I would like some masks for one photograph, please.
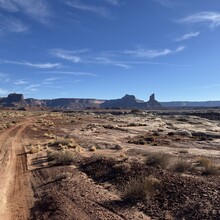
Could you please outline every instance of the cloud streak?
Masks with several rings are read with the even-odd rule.
[[[12,13],[19,12],[25,14],[30,17],[37,21],[42,23],[47,24],[48,20],[48,18],[50,15],[49,9],[47,3],[46,5],[46,1],[40,0],[0,0],[0,8]]]
[[[209,12],[205,11],[207,12],[201,12],[191,15],[188,16],[180,20],[180,22],[186,23],[189,24],[197,24],[199,23],[208,24],[208,26],[210,29],[214,29],[220,26],[220,13],[216,12]]]
[[[16,33],[24,33],[24,32],[28,31],[29,27],[20,20],[12,17],[6,17],[2,15],[0,15],[0,21],[1,29],[4,31]]]
[[[74,51],[70,51],[58,49],[55,49],[50,52],[50,53],[55,56],[61,58],[65,60],[70,61],[74,63],[78,63],[81,62],[81,58],[79,56],[75,55],[75,52]]]
[[[28,82],[24,80],[19,80],[15,82],[14,81],[14,85],[23,85],[28,84]]]
[[[134,50],[130,50],[124,51],[125,54],[132,55],[137,57],[146,58],[154,58],[168,55],[178,53],[184,50],[185,48],[185,46],[181,46],[179,47],[174,50],[169,49],[157,50],[148,50],[142,49]]]
[[[110,12],[104,7],[95,5],[90,5],[82,3],[82,1],[76,0],[65,0],[64,2],[66,5],[71,7],[75,9],[87,12],[89,12],[97,14],[100,16],[108,18],[111,18]],[[113,2],[115,1],[110,1]],[[116,0],[115,2],[117,2]]]
[[[24,88],[24,91],[32,92],[36,92],[39,91],[39,87],[41,87],[41,84],[34,84],[30,85]]]
[[[131,50],[119,51],[111,51],[93,52],[89,50],[86,49],[77,51],[70,51],[58,49],[52,50],[50,52],[52,55],[70,62],[77,64],[103,65],[108,65],[120,67],[127,69],[131,67],[130,63],[131,64],[147,64],[146,60],[143,63],[143,59],[152,59],[178,53],[184,50],[186,46],[180,46],[175,49],[164,49],[160,50],[144,49]]]
[[[171,0],[156,0],[157,2],[161,4],[161,5],[169,8],[173,8],[174,6],[174,2]]]
[[[175,41],[183,41],[188,40],[192,38],[198,37],[200,34],[200,32],[190,32],[192,33],[188,33],[180,37],[175,39]]]
[[[119,4],[119,0],[103,0],[108,3],[109,3],[114,6],[118,6]]]
[[[1,62],[7,64],[21,65],[31,67],[42,69],[47,69],[60,67],[61,65],[58,63],[34,63],[23,61],[24,62],[17,61],[13,61],[5,60]]]
[[[97,77],[97,74],[86,72],[81,72],[67,71],[46,71],[48,72],[43,72],[41,73],[56,74],[63,74],[77,76],[84,76]]]

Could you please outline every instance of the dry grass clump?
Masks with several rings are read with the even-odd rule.
[[[54,124],[52,121],[46,120],[42,118],[41,118],[39,119],[38,119],[37,123],[41,123],[43,126],[47,126],[52,127]]]
[[[219,172],[219,167],[218,167],[215,165],[213,163],[209,158],[203,157],[201,157],[197,159],[198,167],[199,165],[202,169],[202,174],[205,175],[217,175]]]
[[[56,139],[56,135],[48,133],[44,133],[44,137],[52,139]]]
[[[67,181],[71,179],[73,175],[71,172],[67,172],[57,175],[55,180],[58,181]]]
[[[212,164],[204,168],[204,170],[202,172],[203,175],[218,175],[219,171],[219,168],[216,166]]]
[[[188,150],[184,149],[182,149],[180,150],[179,151],[180,154],[185,154],[189,153]]]
[[[197,159],[197,162],[199,166],[206,167],[211,166],[209,165],[213,162],[208,158],[204,157],[201,157]]]
[[[29,151],[30,154],[34,154],[39,152],[40,151],[40,147],[38,146],[31,146],[31,149]]]
[[[96,147],[94,146],[92,146],[92,148],[91,146],[89,150],[93,152],[96,151]]]
[[[40,152],[38,151],[42,151],[42,147],[44,146],[40,146],[42,145],[38,142],[35,144],[30,144],[28,145],[28,149],[27,149],[29,154],[34,154]]]
[[[49,147],[51,147],[55,148],[59,150],[68,148],[77,148],[78,145],[77,145],[73,139],[59,139],[61,140],[56,140],[49,143],[48,144]]]
[[[146,165],[156,167],[165,168],[169,165],[170,161],[170,155],[169,155],[165,153],[159,152],[160,153],[154,152],[156,153],[150,153],[147,158],[146,161]]]
[[[184,160],[179,160],[175,162],[172,167],[172,170],[179,173],[182,173],[186,171],[190,170],[191,166],[192,165],[188,162]]]
[[[117,144],[114,146],[115,151],[116,150],[122,150],[123,148],[121,145]]]
[[[113,167],[114,170],[118,172],[128,173],[131,169],[131,165],[129,163],[125,162],[123,163],[115,164]]]
[[[53,162],[57,165],[68,165],[73,164],[75,160],[75,156],[77,156],[71,151],[65,151],[61,152],[53,152],[48,155],[48,159],[51,161],[55,161]]]
[[[141,200],[145,199],[145,198],[153,195],[156,191],[160,184],[159,180],[155,178],[151,177],[140,176],[138,177],[134,177],[130,178],[126,184],[123,184],[122,194],[122,198],[125,200],[133,200],[131,201]]]

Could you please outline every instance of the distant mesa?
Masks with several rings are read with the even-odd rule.
[[[174,108],[184,108],[207,107],[220,107],[220,101],[196,102],[185,102],[181,101],[177,102],[158,102],[155,97],[155,94],[151,94],[148,101],[139,100],[133,95],[129,95],[127,94],[123,97],[119,99],[108,100],[92,99],[65,98],[49,99],[32,99],[34,98],[24,99],[24,94],[11,93],[6,97],[0,98],[0,107],[7,108],[12,108],[22,110],[42,110],[46,109],[61,110],[72,110],[95,109],[108,109],[106,108],[115,109],[158,109],[165,108],[169,109]]]
[[[120,99],[108,100],[101,104],[101,108],[117,108],[134,109],[136,108],[141,109],[157,108],[161,108],[161,104],[157,101],[155,99],[155,94],[152,94],[149,99],[149,101],[145,102],[141,100],[135,99],[137,98],[133,95],[126,95]]]
[[[152,107],[150,108],[155,107],[158,108],[156,107],[161,107],[162,106],[161,103],[158,102],[155,98],[155,94],[153,93],[150,97],[148,102],[147,102],[149,107]]]
[[[104,100],[90,99],[84,99],[68,98],[48,99],[41,99],[43,100],[30,98],[25,100],[23,94],[11,93],[5,98],[0,98],[0,106],[3,107],[12,107],[16,109],[24,109],[29,110],[27,109],[40,110],[47,109],[68,110],[80,110],[88,108],[95,109],[93,108],[98,108],[100,107],[100,103],[104,102]]]
[[[125,96],[120,99],[110,100],[87,99],[68,98],[48,99],[41,100],[29,98],[25,100],[23,94],[11,93],[5,98],[0,98],[0,106],[5,107],[13,107],[17,109],[45,109],[70,110],[95,109],[104,108],[109,108],[132,109],[139,109],[160,108],[161,104],[155,100],[155,94],[151,94],[149,101],[145,102],[136,98],[134,95],[130,95],[126,94]]]
[[[24,98],[23,94],[20,94],[13,93],[9,94],[6,98],[2,98],[0,101],[0,105],[4,106],[5,107],[9,107],[24,106],[25,104]]]

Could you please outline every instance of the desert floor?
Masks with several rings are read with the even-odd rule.
[[[191,115],[172,114],[168,115],[142,111],[95,111],[53,112],[9,111],[1,110],[0,116],[0,219],[9,220],[24,220],[28,219],[39,220],[54,219],[59,220],[110,219],[187,219],[220,219],[220,122],[216,120],[210,120]]]

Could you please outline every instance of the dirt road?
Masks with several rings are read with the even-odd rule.
[[[27,167],[27,156],[24,149],[25,143],[30,137],[26,136],[28,128],[32,123],[29,121],[17,125],[3,132],[0,136],[0,215],[0,219],[9,220],[44,219],[109,219],[148,219],[144,214],[139,212],[136,210],[131,211],[129,210],[115,210],[103,205],[105,201],[114,201],[116,197],[102,187],[98,186],[93,182],[90,181],[86,175],[74,168],[68,167],[56,167],[41,169],[36,169],[29,171]],[[34,198],[33,193],[35,196],[35,200],[40,201],[45,198],[46,198],[46,202],[54,210],[51,210],[41,213],[37,206],[33,204]],[[73,174],[72,181],[66,182],[61,182],[56,180],[57,176],[68,171]],[[31,207],[34,207],[31,214],[30,213]],[[48,206],[44,204],[44,209]]]
[[[29,215],[29,209],[32,203],[32,197],[26,162],[26,156],[22,142],[22,138],[24,130],[28,126],[29,122],[27,122],[20,124],[14,126],[14,127],[7,130],[2,133],[0,137],[0,200],[0,219],[9,220],[23,220],[28,219]]]

